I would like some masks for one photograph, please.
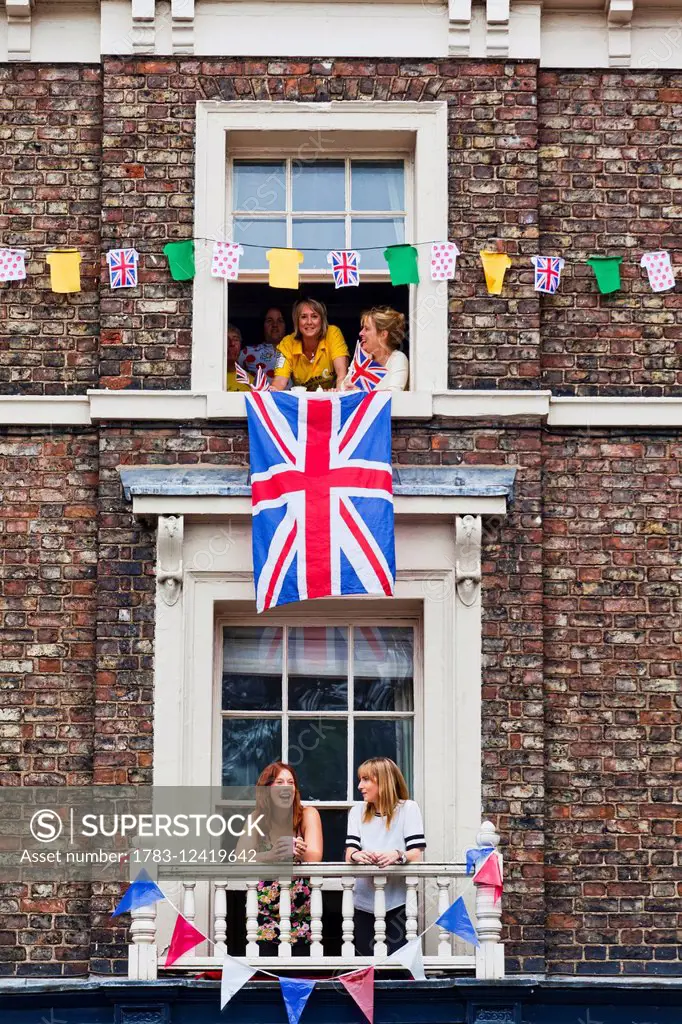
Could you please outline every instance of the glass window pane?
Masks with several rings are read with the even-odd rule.
[[[312,719],[289,719],[289,747],[287,759],[297,772],[302,800],[345,800],[347,793],[347,721],[343,719],[334,719],[320,717]]]
[[[354,748],[354,768],[355,774],[359,765],[369,758],[383,756],[391,758],[397,763],[404,775],[411,794],[413,785],[413,723],[411,719],[382,719],[376,718],[355,720]]]
[[[289,646],[288,655],[289,707],[292,711],[336,710],[348,710],[347,670],[348,656],[348,644],[347,629],[339,627],[304,626],[289,628],[288,639]]]
[[[344,810],[328,810],[321,807],[320,811],[323,833],[323,861],[343,861],[345,850],[345,840],[347,832],[347,824],[348,812]]]
[[[402,161],[351,161],[351,210],[356,211],[401,211],[405,210],[404,165]]]
[[[369,627],[355,626],[353,632],[354,656],[354,710],[371,711],[413,711],[413,630],[409,627]]]
[[[283,631],[281,627],[224,627],[223,633],[222,706],[224,710],[280,710],[282,706],[282,689]]]
[[[233,209],[250,212],[277,212],[286,210],[286,186],[285,163],[277,161],[258,162],[235,160],[233,164]]]
[[[226,786],[240,786],[255,785],[262,770],[273,761],[281,759],[281,719],[235,719],[229,718],[223,720],[223,761],[222,784]]]
[[[292,206],[294,211],[343,211],[345,207],[345,169],[343,161],[321,161],[307,166],[294,161],[292,167]]]
[[[330,269],[327,260],[328,251],[332,249],[345,249],[345,226],[343,220],[301,220],[294,219],[292,235],[294,248],[304,251],[304,269]]]
[[[233,223],[233,241],[244,244],[244,254],[241,258],[240,269],[268,269],[268,263],[264,254],[271,248],[286,247],[286,221],[282,220],[258,219],[235,217]]]
[[[383,249],[389,245],[404,243],[404,219],[400,218],[372,219],[354,219],[351,224],[351,247],[364,249],[371,246],[362,253],[361,270],[388,270],[383,254]]]

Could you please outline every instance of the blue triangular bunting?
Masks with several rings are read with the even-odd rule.
[[[477,933],[466,908],[463,898],[459,897],[438,919],[435,923],[475,946],[479,945]]]
[[[315,981],[302,980],[280,977],[279,979],[289,1024],[298,1024],[308,999],[315,986]]]
[[[127,890],[113,912],[112,917],[155,903],[166,898],[163,893],[143,868]]]

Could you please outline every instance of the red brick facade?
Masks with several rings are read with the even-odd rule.
[[[27,283],[0,286],[1,392],[25,395],[83,393],[90,387],[181,390],[190,386],[191,284],[171,282],[161,251],[166,242],[192,233],[195,102],[207,99],[449,100],[450,229],[463,254],[450,294],[450,384],[457,388],[553,388],[556,393],[678,394],[682,315],[679,291],[653,296],[633,257],[645,249],[675,247],[671,229],[677,167],[673,130],[680,74],[538,72],[536,65],[466,61],[233,61],[137,58],[86,69],[2,66],[0,105],[9,133],[0,136],[0,225],[3,242],[40,246],[66,242],[84,249],[81,294],[54,296],[39,248],[32,254]],[[484,810],[502,831],[507,870],[505,925],[508,971],[592,974],[681,973],[674,928],[680,909],[673,845],[680,835],[673,778],[680,768],[678,504],[674,482],[681,478],[679,437],[551,431],[537,422],[478,424],[438,420],[395,426],[394,455],[397,464],[518,466],[517,486],[509,516],[484,523],[483,724]],[[146,782],[151,779],[155,537],[153,527],[134,519],[121,491],[119,464],[247,464],[243,425],[102,425],[97,428],[5,428],[0,444],[5,501],[2,507],[0,778],[4,784]],[[124,971],[126,931],[108,919],[116,889],[7,885],[0,895],[0,975]],[[559,294],[539,299],[528,267],[515,260],[502,296],[487,296],[476,253],[497,243],[514,258],[555,251],[569,260]],[[139,289],[116,293],[98,285],[98,258],[117,242],[134,244],[141,253]],[[621,294],[601,298],[583,258],[596,250],[626,254]]]

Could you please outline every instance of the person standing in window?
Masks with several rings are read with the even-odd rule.
[[[339,327],[328,324],[327,311],[323,303],[309,298],[295,303],[293,310],[294,332],[285,336],[278,347],[278,357],[274,373],[273,389],[284,390],[289,382],[294,386],[302,386],[308,391],[315,391],[320,387],[325,390],[339,388],[347,372],[349,352]]]
[[[227,333],[227,365],[226,390],[231,392],[238,391],[245,392],[250,390],[249,385],[241,382],[237,379],[235,367],[240,355],[242,342],[242,336],[240,330],[231,324],[228,324]]]
[[[260,839],[256,829],[250,837],[241,837],[236,849],[237,853],[254,851],[257,863],[295,863],[321,861],[323,853],[323,838],[320,814],[314,806],[302,807],[298,780],[293,767],[282,761],[270,763],[261,773],[257,782],[257,804],[255,815],[263,814],[259,826],[265,837]],[[257,936],[262,956],[277,955],[279,924],[280,885],[277,880],[258,882],[258,923]],[[291,883],[291,938],[293,955],[304,955],[311,940],[311,920],[310,887],[307,879],[297,878]]]
[[[421,812],[416,802],[410,799],[407,784],[397,764],[387,756],[366,760],[358,769],[359,788],[364,802],[354,804],[349,811],[347,831],[345,860],[349,863],[374,866],[384,870],[392,865],[421,862],[426,845]],[[355,948],[359,955],[372,956],[374,943],[374,886],[371,877],[361,877],[355,880],[354,893]],[[404,945],[406,926],[406,886],[403,878],[389,876],[385,889],[386,913],[386,941],[389,954]]]
[[[286,333],[286,324],[282,312],[279,308],[273,307],[268,309],[265,315],[263,327],[263,341],[257,344],[244,346],[239,357],[239,364],[255,377],[258,367],[262,368],[271,381],[273,376],[277,357],[277,347],[282,340]]]
[[[376,386],[375,390],[403,391],[408,387],[409,367],[407,356],[399,349],[405,337],[405,315],[387,306],[373,308],[361,314],[361,329],[359,339],[364,352],[376,362],[387,368],[387,372]],[[342,384],[341,390],[358,390],[351,382],[352,364]]]

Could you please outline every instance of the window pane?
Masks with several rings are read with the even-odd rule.
[[[371,247],[362,253],[362,261],[361,266],[363,270],[380,269],[387,271],[387,266],[383,254],[383,249],[389,245],[404,243],[404,219],[398,218],[388,218],[386,219],[353,219],[351,225],[351,248],[360,248]]]
[[[281,719],[233,719],[223,719],[223,761],[222,784],[226,786],[238,786],[255,785],[262,769],[273,761],[281,759]]]
[[[244,254],[241,258],[240,269],[267,269],[268,265],[265,254],[270,248],[286,247],[286,222],[282,220],[255,219],[236,217],[233,223],[233,241],[244,244]]]
[[[286,210],[286,182],[284,162],[255,162],[234,160],[233,165],[233,209],[252,212],[277,212]]]
[[[413,630],[409,627],[364,627],[356,626],[353,631],[354,643],[354,710],[373,711],[413,711]]]
[[[222,706],[224,710],[280,710],[282,693],[282,627],[225,627],[223,633]]]
[[[345,841],[347,830],[348,811],[344,810],[328,810],[321,807],[320,811],[323,833],[323,861],[343,861],[345,850]]]
[[[297,770],[302,800],[345,800],[347,788],[347,721],[343,719],[334,719],[319,717],[312,719],[291,719],[289,723],[289,747],[287,760]]]
[[[309,711],[320,710],[348,710],[347,670],[348,654],[348,644],[347,629],[339,627],[306,626],[289,628],[288,676],[289,684],[289,710]]]
[[[294,160],[292,167],[292,203],[294,211],[343,211],[345,207],[345,169],[343,161],[323,161],[308,165],[302,165]]]
[[[376,718],[355,720],[354,753],[354,770],[367,759],[382,756],[389,757],[397,763],[404,775],[411,793],[413,785],[413,723],[411,719],[395,719],[391,720]]]
[[[355,211],[401,211],[405,210],[404,181],[404,165],[402,161],[351,161],[351,209]]]
[[[328,251],[332,249],[345,249],[345,226],[343,220],[299,220],[293,219],[293,247],[304,251],[304,269],[330,269],[327,260]]]

